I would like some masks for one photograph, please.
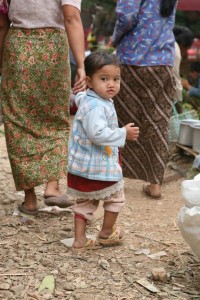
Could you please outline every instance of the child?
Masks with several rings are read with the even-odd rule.
[[[133,127],[133,123],[128,124],[122,128],[118,128],[118,122],[116,113],[112,99],[119,91],[120,87],[120,65],[117,56],[101,50],[101,52],[94,52],[85,59],[86,80],[88,88],[87,93],[78,93],[76,97],[76,101],[78,108],[73,125],[69,151],[68,178],[68,193],[76,199],[76,203],[73,207],[75,228],[75,239],[73,245],[73,249],[94,249],[99,248],[100,244],[107,246],[121,243],[124,237],[121,229],[115,226],[118,215],[124,205],[125,199],[124,195],[122,171],[120,163],[118,147],[123,147],[126,140],[136,141],[139,134],[139,127]],[[91,221],[96,210],[99,204],[100,199],[104,201],[104,218],[102,228],[98,237],[98,241],[88,240],[86,237],[86,227],[87,221]]]

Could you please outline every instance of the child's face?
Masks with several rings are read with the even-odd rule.
[[[193,71],[189,73],[190,77],[194,80],[196,80],[200,75],[200,73],[196,72],[197,71]]]
[[[86,77],[88,87],[101,97],[107,100],[111,99],[112,98],[116,95],[117,95],[120,89],[120,69],[118,66],[112,65],[106,65],[100,69],[95,72],[91,77]]]

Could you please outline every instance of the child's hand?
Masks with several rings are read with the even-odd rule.
[[[139,135],[139,127],[134,127],[134,123],[130,123],[125,126],[127,134],[126,132],[126,139],[130,141],[136,141]]]

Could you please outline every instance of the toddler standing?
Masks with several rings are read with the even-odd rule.
[[[122,128],[118,128],[118,121],[112,98],[120,91],[120,64],[116,55],[103,51],[91,53],[85,60],[86,81],[88,88],[86,93],[78,93],[76,97],[76,102],[78,109],[74,119],[69,151],[68,176],[68,193],[76,200],[76,204],[72,208],[74,212],[75,238],[73,245],[73,249],[94,249],[102,245],[108,246],[121,243],[124,237],[121,229],[115,225],[118,215],[124,205],[125,200],[124,191],[124,185],[120,157],[119,148],[124,146],[126,139],[130,141],[136,141],[139,135],[139,128],[130,123]],[[87,239],[86,234],[86,227],[87,221],[91,221],[96,210],[99,204],[99,200],[103,200],[104,214],[103,224],[100,232],[97,241]]]

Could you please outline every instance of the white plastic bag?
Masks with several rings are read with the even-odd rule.
[[[183,237],[190,246],[193,251],[200,260],[200,174],[199,174],[195,176],[193,180],[183,180],[181,188],[182,192],[182,196],[184,200],[185,204],[185,206],[181,208],[179,213],[178,216],[178,226]]]
[[[192,167],[198,169],[200,169],[200,154],[198,154],[195,158],[193,162],[193,163]]]
[[[194,177],[194,179],[196,182],[197,180],[200,181],[200,173],[198,174]]]
[[[199,206],[200,208],[200,179],[199,181],[197,175],[195,180],[184,180],[182,183],[181,189],[182,191],[182,196],[184,200],[185,204],[186,207],[190,208],[195,206]]]
[[[178,226],[183,237],[190,246],[191,248],[198,258],[200,258],[200,207],[195,206],[192,208],[182,207],[178,215]]]

